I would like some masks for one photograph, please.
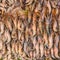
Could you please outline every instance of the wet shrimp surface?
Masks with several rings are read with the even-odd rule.
[[[0,60],[60,60],[60,0],[0,0]]]

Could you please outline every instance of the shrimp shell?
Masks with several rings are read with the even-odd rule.
[[[51,12],[51,6],[49,0],[47,3],[47,6],[49,10],[49,15]]]
[[[6,30],[5,33],[5,37],[7,41],[6,43],[9,43],[11,40],[9,31]]]
[[[31,3],[35,0],[26,0],[26,4],[28,5],[33,4]]]
[[[43,56],[44,52],[43,44],[40,44],[40,50],[41,58]]]
[[[52,48],[53,44],[53,33],[51,33],[51,35],[49,37],[49,49]]]
[[[36,56],[40,55],[39,54],[39,44],[37,43],[35,47],[36,51]]]
[[[57,22],[58,21],[54,21],[53,28],[54,31],[57,31],[57,25],[58,27]]]
[[[0,35],[3,34],[4,30],[4,26],[3,22],[0,22],[0,26],[1,32],[0,30]]]
[[[0,51],[1,49],[2,51],[3,43],[0,39]]]

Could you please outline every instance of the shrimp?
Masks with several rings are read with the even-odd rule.
[[[28,27],[26,27],[25,35],[26,39],[27,42],[28,40]]]
[[[27,47],[27,42],[24,42],[24,51],[28,56]]]
[[[20,41],[21,36],[21,32],[19,30],[18,32],[18,40]]]
[[[33,15],[33,35],[37,34],[36,33],[36,17],[37,16]]]
[[[42,22],[39,18],[39,22],[38,25],[39,23],[39,28],[42,34],[43,31],[42,28]]]
[[[58,48],[54,47],[54,54],[56,58],[60,58],[58,54]]]
[[[49,49],[51,49],[53,45],[53,37],[54,33],[52,32],[48,39],[49,39]]]
[[[2,53],[2,54],[6,56],[7,55],[6,46],[7,45],[3,44]]]
[[[19,19],[18,21],[18,30],[21,30],[21,23],[22,23]]]
[[[4,26],[3,22],[0,22],[0,35],[3,34],[4,30]]]
[[[35,49],[36,43],[36,37],[33,37],[32,41],[33,39],[33,43]]]
[[[26,4],[29,5],[31,5],[32,4],[34,0],[26,0]]]
[[[12,26],[10,22],[8,21],[7,21],[6,26],[11,32],[12,30]]]
[[[58,25],[57,26],[57,21],[55,20],[53,25],[53,29],[56,33],[57,29]]]
[[[51,6],[49,0],[47,3],[47,6],[49,10],[49,15],[51,12]]]
[[[28,15],[28,23],[32,22],[31,21],[31,12],[29,10]]]
[[[52,33],[49,35],[49,48],[51,52],[51,57],[54,58],[55,58],[54,55],[53,46],[53,42],[54,32],[50,32]]]
[[[54,54],[54,50],[55,49],[51,48],[51,57],[54,58],[55,58]]]
[[[43,37],[45,44],[49,45],[48,44],[48,37],[46,32],[44,31]]]
[[[33,53],[34,52],[30,51],[30,56],[32,60],[33,57]]]
[[[44,47],[42,43],[40,45],[40,52],[42,58],[44,54]]]
[[[46,20],[46,28],[48,36],[49,36],[49,33],[50,35],[52,28],[51,30],[51,26],[52,16],[51,17],[47,17]]]
[[[37,42],[35,47],[36,51],[36,56],[39,56],[39,44]]]
[[[15,45],[15,51],[18,55],[18,53],[19,48],[18,50],[19,45],[18,47],[18,42],[16,42]]]
[[[11,40],[10,34],[8,30],[6,29],[4,33],[1,37],[2,37],[2,41],[5,42],[6,42],[6,44],[10,42]]]
[[[59,35],[57,34],[55,35],[55,39],[54,50],[54,54],[56,58],[60,58],[58,55],[58,47],[59,39]]]
[[[18,27],[19,21],[18,23],[16,18],[15,20],[14,18],[13,22],[16,30]]]
[[[19,42],[19,46],[18,49],[19,47],[18,53],[19,51],[19,56],[23,57],[20,55],[24,55],[25,57],[25,55],[22,50],[22,46]],[[24,48],[25,48],[25,47],[24,46]]]
[[[2,51],[3,43],[0,39],[0,51],[1,49]]]
[[[11,53],[11,49],[10,44],[7,44],[7,50],[8,48],[7,54],[9,55]]]
[[[9,31],[7,30],[5,30],[5,39],[8,41],[5,43],[9,43],[11,41],[11,37]]]
[[[36,53],[37,52],[33,51],[33,58],[36,59],[35,56],[36,58]]]
[[[22,34],[21,37],[21,43],[23,46],[24,43],[24,39],[25,41],[24,36],[24,34]]]
[[[15,42],[11,42],[11,46],[12,46],[11,50],[15,55]]]

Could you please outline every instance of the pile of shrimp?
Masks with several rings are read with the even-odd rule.
[[[60,0],[0,0],[0,59],[7,60],[19,60],[17,59],[26,60],[44,60],[46,59],[51,60],[56,59],[60,59],[59,52],[60,54]]]

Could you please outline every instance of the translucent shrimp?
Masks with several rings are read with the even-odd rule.
[[[4,25],[1,21],[0,23],[0,35],[3,34],[4,30]]]
[[[21,30],[21,23],[19,19],[18,22],[18,30]]]
[[[24,51],[28,56],[27,47],[27,42],[25,42],[24,45]]]
[[[46,32],[44,32],[43,37],[45,44],[46,45],[48,45],[48,37]]]
[[[18,28],[18,24],[21,22],[17,22],[17,19],[15,19],[13,20],[14,26],[14,28],[17,29]]]
[[[40,52],[42,58],[44,54],[44,47],[42,43],[40,45]]]
[[[51,5],[49,1],[47,2],[47,6],[49,10],[49,15],[51,12]]]
[[[33,43],[35,49],[36,43],[36,37],[33,37],[32,41],[33,39]]]
[[[19,42],[21,38],[21,33],[22,32],[18,31],[18,38]]]
[[[60,58],[58,54],[58,47],[59,39],[59,35],[57,34],[55,35],[55,39],[54,50],[54,54],[56,58]]]
[[[33,3],[34,0],[26,0],[26,4],[29,5],[32,3]]]
[[[38,58],[39,54],[39,44],[37,43],[35,47],[36,51],[36,55]]]
[[[34,16],[33,19],[33,35],[37,34],[36,33],[36,16]]]
[[[26,27],[25,35],[26,34],[25,36],[26,38],[26,41],[28,41],[28,27]]]
[[[3,43],[0,39],[0,51],[1,49],[2,51]]]
[[[37,24],[39,24],[39,28],[42,34],[43,31],[42,28],[42,23],[41,19],[39,19],[39,23]]]
[[[12,46],[11,50],[14,55],[15,53],[15,42],[11,42],[11,46]]]
[[[49,49],[51,49],[53,45],[53,36],[54,34],[53,31],[49,37]]]
[[[57,21],[55,20],[53,25],[53,29],[56,33],[57,29],[58,25],[57,26]]]
[[[8,23],[6,23],[6,27],[11,31],[12,31],[12,25],[9,21],[5,21]]]
[[[19,42],[16,42],[15,50],[18,55],[19,46],[19,44],[18,46]]]
[[[53,45],[54,45],[53,42],[54,33],[52,31],[49,37],[49,47],[48,48],[50,49],[51,53],[51,57],[54,58],[56,58],[54,56]]]
[[[11,37],[9,31],[7,30],[5,30],[5,39],[8,41],[5,43],[9,43],[11,41]]]

